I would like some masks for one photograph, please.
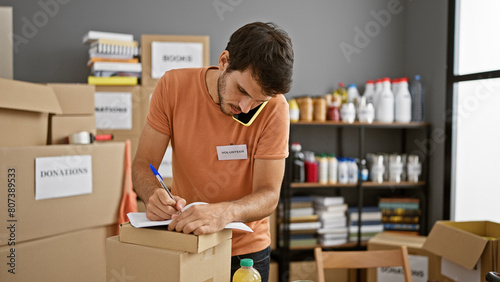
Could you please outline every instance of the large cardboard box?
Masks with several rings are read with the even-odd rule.
[[[0,247],[0,281],[43,281],[102,282],[106,281],[106,259],[105,244],[106,238],[113,235],[116,230],[116,225],[85,229],[62,234],[41,239],[20,243],[13,246],[6,246]]]
[[[117,235],[106,240],[106,247],[107,261],[106,265],[107,281],[141,281],[146,281],[150,282],[161,281],[196,282],[208,281],[213,282],[227,282],[231,280],[230,276],[231,254],[231,240],[229,239],[200,253],[190,253],[183,251],[177,251],[120,242]]]
[[[434,225],[425,242],[423,248],[463,268],[445,268],[449,271],[443,271],[443,275],[459,281],[464,281],[462,277],[465,275],[471,275],[471,279],[478,281],[485,281],[485,275],[491,271],[500,271],[499,253],[500,247],[500,224],[495,222],[485,221],[453,222],[455,221],[437,221]],[[479,271],[474,272],[475,268],[481,269]],[[466,269],[470,272],[461,272]]]
[[[95,106],[96,124],[97,134],[116,134],[114,133],[131,134],[140,133],[142,130],[142,118],[141,109],[142,105],[141,86],[97,86],[95,94]]]
[[[52,88],[44,85],[18,81],[0,78],[0,131],[3,135],[0,139],[0,146],[29,146],[44,145],[47,143],[48,129],[48,117],[49,113],[62,113],[61,109],[55,94]]]
[[[95,117],[92,113],[91,115],[51,115],[50,120],[49,137],[48,144],[67,144],[66,138],[72,134],[84,131],[89,133],[96,134],[95,123]]]
[[[225,229],[216,233],[202,235],[186,234],[180,232],[168,231],[166,226],[151,228],[135,228],[128,222],[120,225],[119,238],[121,242],[135,244],[157,248],[161,248],[178,251],[183,251],[191,253],[200,253],[221,243],[232,238],[232,229]]]
[[[419,236],[385,233],[379,233],[368,241],[367,250],[380,250],[395,249],[401,246],[406,246],[408,250],[410,262],[410,266],[412,269],[413,282],[426,281],[440,282],[450,281],[441,275],[440,257],[422,248],[427,237],[423,236]],[[397,270],[402,268],[400,267],[386,267],[388,268],[368,269],[367,274],[367,282],[385,281],[404,281],[402,271]],[[376,278],[380,276],[380,280]]]
[[[0,59],[0,78],[14,79],[13,78],[13,16],[12,18],[13,12],[12,7],[0,7]]]
[[[17,244],[25,241],[32,240],[76,230],[117,223],[119,207],[123,189],[124,161],[124,143],[113,142],[93,145],[72,145],[17,147],[4,147],[0,149],[0,200],[0,222],[7,226],[0,228],[0,246],[6,245],[13,242]],[[89,181],[89,171],[91,171],[90,184],[80,185],[66,184],[75,179]],[[48,198],[42,192],[60,192],[64,194],[54,198]],[[81,186],[87,192],[82,194],[80,190],[72,190]],[[47,183],[51,185],[41,185]]]

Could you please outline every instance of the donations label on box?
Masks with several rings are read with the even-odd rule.
[[[35,200],[39,200],[66,197],[92,193],[92,157],[89,155],[69,155],[71,156],[49,157],[35,158]]]

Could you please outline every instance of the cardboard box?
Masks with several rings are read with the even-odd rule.
[[[48,123],[48,117],[49,113],[61,113],[61,109],[55,94],[51,87],[43,85],[0,78],[0,132],[2,132],[2,138],[0,138],[0,146],[29,146],[44,145],[47,143]]]
[[[81,230],[36,240],[20,243],[13,246],[8,246],[0,247],[0,281],[59,281],[86,282],[91,281],[95,282],[106,281],[106,259],[105,244],[106,238],[113,235],[116,230],[116,225],[112,225]]]
[[[121,242],[166,249],[178,251],[183,251],[191,253],[200,253],[221,243],[232,238],[232,229],[225,229],[216,233],[201,235],[185,234],[180,232],[168,231],[166,226],[151,228],[135,228],[128,222],[120,225],[119,237]]]
[[[50,83],[46,85],[51,87],[56,95],[60,106],[62,111],[61,114],[68,115],[93,115],[94,113],[95,103],[94,98],[95,92],[95,85],[81,84],[57,83]]]
[[[499,253],[500,245],[500,224],[488,221],[471,221],[467,222],[437,221],[434,225],[425,242],[423,248],[472,272],[476,266],[482,270],[474,276],[480,275],[480,281],[485,281],[485,276],[489,271],[500,271]],[[454,273],[443,273],[443,275],[454,279]]]
[[[142,106],[141,88],[138,86],[96,86],[95,101],[96,128],[98,134],[114,134],[119,133],[132,134],[139,133],[143,130],[141,124],[142,120],[141,108]]]
[[[380,250],[395,249],[401,246],[407,246],[408,251],[410,258],[410,265],[412,269],[412,273],[413,281],[450,281],[441,275],[441,270],[440,257],[422,248],[427,237],[423,236],[419,236],[385,233],[379,233],[369,240],[367,248],[369,250]],[[398,267],[389,267],[391,268],[375,269],[368,269],[367,274],[367,282],[386,281],[403,281],[404,279],[402,273],[397,271]],[[382,279],[377,279],[377,274],[384,278]]]
[[[3,38],[0,41],[0,78],[13,79],[13,19],[13,12],[12,7],[0,7],[0,38]]]
[[[231,239],[226,240],[217,245],[199,253],[190,253],[183,251],[177,251],[120,242],[118,236],[107,238],[106,243],[107,264],[106,262],[107,281],[141,281],[147,281],[151,282],[158,281],[199,282],[206,281],[215,282],[219,281],[224,282],[230,281],[231,249]]]
[[[88,115],[51,115],[50,118],[49,137],[48,144],[67,144],[66,137],[77,132],[86,131],[93,134],[96,134],[95,123],[96,125],[95,116],[92,114]]]
[[[111,142],[102,144],[84,145],[67,145],[23,147],[8,147],[0,148],[0,184],[0,218],[0,222],[12,224],[12,228],[0,227],[0,247],[13,241],[17,244],[29,240],[37,239],[76,230],[117,223],[119,207],[123,190],[124,160],[124,143]],[[77,177],[88,177],[88,165],[83,168],[79,168],[90,161],[91,165],[91,185],[83,185],[84,189],[91,188],[89,193],[72,196],[35,200],[38,194],[48,188],[50,192],[61,192],[55,187],[62,184],[64,193],[70,191],[80,185],[68,185],[68,179],[72,180]],[[54,159],[58,161],[50,161],[45,171],[40,174],[53,176],[38,180],[40,175],[35,173],[41,166],[36,163]],[[53,181],[54,185],[47,187],[39,185],[45,181]],[[43,157],[54,157],[49,159]]]

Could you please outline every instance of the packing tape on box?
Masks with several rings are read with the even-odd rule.
[[[92,142],[96,141],[108,141],[113,139],[113,134],[93,135],[93,134],[86,131],[82,131],[82,132],[75,133],[70,135],[66,138],[68,144],[81,144],[81,145],[94,143]]]

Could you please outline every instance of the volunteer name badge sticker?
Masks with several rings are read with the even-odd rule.
[[[247,152],[247,148],[246,144],[242,145],[237,145],[221,146],[217,146],[217,151],[219,161],[220,160],[241,160],[248,159]]]

